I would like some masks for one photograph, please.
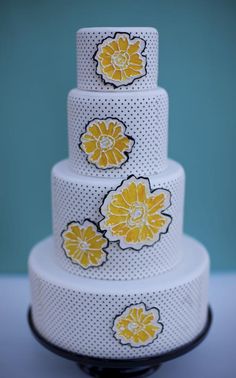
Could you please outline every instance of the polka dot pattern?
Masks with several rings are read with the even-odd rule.
[[[99,279],[120,280],[129,280],[154,276],[171,269],[180,261],[182,254],[181,244],[182,240],[183,209],[184,197],[184,171],[180,165],[170,160],[167,170],[161,174],[150,178],[151,185],[152,189],[159,188],[163,188],[168,189],[172,195],[171,201],[173,205],[165,212],[173,217],[170,225],[168,233],[161,236],[160,241],[149,247],[143,247],[139,252],[132,249],[121,250],[117,242],[110,242],[108,249],[107,247],[108,257],[106,263],[99,267],[95,267],[85,270],[67,258],[62,248],[62,243],[61,232],[65,229],[67,224],[73,221],[77,221],[81,223],[87,218],[96,223],[102,219],[99,209],[107,192],[118,187],[122,181],[118,179],[92,178],[72,174],[68,167],[68,162],[64,161],[56,165],[53,170],[52,179],[53,215],[53,224],[55,243],[55,250],[58,261],[61,266],[69,272],[80,276]]]
[[[159,88],[158,90],[132,93],[94,93],[76,90],[72,90],[68,97],[68,121],[69,143],[69,154],[70,166],[73,171],[79,174],[85,175],[109,177],[125,177],[130,174],[143,175],[152,175],[163,171],[167,166],[167,149],[168,127],[168,95],[164,89]],[[86,125],[92,120],[96,118],[102,119],[107,117],[116,118],[122,122],[126,127],[126,134],[132,137],[135,141],[133,148],[129,155],[128,161],[119,168],[105,169],[98,169],[95,165],[88,162],[86,153],[79,148],[80,138],[81,134],[85,132]]]
[[[151,89],[155,89],[157,86],[158,58],[158,34],[156,30],[152,28],[121,28],[117,29],[111,28],[86,28],[84,29],[80,29],[77,33],[77,78],[78,82],[77,87],[82,90],[99,91],[137,91]],[[146,47],[143,54],[147,56],[147,73],[145,76],[135,80],[132,84],[115,88],[110,84],[105,84],[101,78],[96,74],[96,62],[92,59],[97,49],[97,44],[101,43],[105,38],[114,36],[116,32],[123,32],[130,33],[130,37],[140,37],[146,41]]]
[[[137,281],[135,290],[129,288],[129,283],[109,292],[109,282],[107,282],[108,291],[97,287],[97,281],[92,281],[87,287],[94,286],[93,291],[90,287],[84,291],[85,283],[81,286],[81,278],[73,286],[68,284],[63,270],[58,270],[57,277],[50,272],[50,263],[45,270],[34,264],[30,266],[30,277],[32,294],[33,319],[37,329],[43,337],[60,347],[72,352],[94,357],[118,359],[147,357],[168,352],[185,344],[192,341],[202,330],[206,321],[207,311],[208,264],[196,265],[194,273],[186,267],[186,274],[176,283],[173,276],[164,288],[158,284],[158,279],[146,282],[141,280]],[[160,320],[164,326],[164,330],[154,342],[144,347],[133,348],[128,345],[121,345],[113,336],[112,327],[114,318],[128,306],[144,302],[147,308],[157,307],[160,311]],[[51,253],[48,249],[46,253]]]

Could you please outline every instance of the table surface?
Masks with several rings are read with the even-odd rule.
[[[89,377],[81,372],[75,363],[64,359],[43,348],[32,336],[27,323],[26,315],[30,300],[28,278],[24,276],[0,276],[0,378],[7,378],[80,378]],[[234,360],[236,356],[236,274],[219,274],[211,275],[210,284],[210,301],[213,311],[213,324],[209,334],[205,341],[194,350],[179,358],[165,363],[151,378],[193,378],[197,377],[206,378],[236,378],[236,368]]]

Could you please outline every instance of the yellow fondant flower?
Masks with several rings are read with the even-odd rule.
[[[85,133],[81,135],[81,139],[80,148],[87,154],[88,162],[95,164],[97,168],[105,169],[112,168],[117,168],[127,161],[128,157],[128,154],[132,149],[134,142],[133,138],[130,137],[125,134],[125,127],[123,123],[117,119],[108,118],[106,119],[95,119],[88,124]]]
[[[91,267],[100,266],[106,261],[107,255],[104,250],[108,245],[108,240],[104,237],[102,233],[98,231],[96,225],[87,219],[83,224],[75,222],[68,224],[67,229],[62,232],[63,248],[66,254],[74,263],[78,264],[85,269]]]
[[[137,37],[131,38],[129,33],[116,33],[113,37],[109,37],[105,39],[99,44],[96,52],[94,58],[97,63],[97,74],[101,76],[105,83],[109,83],[116,87],[131,84],[134,80],[142,77],[146,75],[146,56],[142,55],[146,45],[146,42],[141,38]]]
[[[167,232],[172,219],[170,215],[163,213],[171,204],[171,195],[169,191],[165,189],[156,189],[151,191],[149,180],[146,178],[138,178],[131,176],[126,180],[124,180],[120,186],[115,190],[108,193],[101,207],[101,213],[104,218],[100,223],[101,229],[106,231],[106,237],[111,241],[119,241],[120,247],[123,249],[131,248],[139,250],[145,245],[151,245],[160,239],[160,235]]]
[[[133,347],[145,346],[153,342],[163,330],[163,324],[159,322],[160,316],[158,308],[153,308],[147,309],[144,303],[139,303],[139,304],[128,306],[122,314],[116,317],[113,325],[114,337],[122,343],[120,344],[128,344]]]

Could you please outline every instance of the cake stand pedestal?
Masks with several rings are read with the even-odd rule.
[[[212,321],[212,312],[209,306],[207,321],[205,326],[201,333],[190,343],[184,345],[170,352],[160,355],[150,357],[125,360],[117,360],[96,358],[77,354],[65,350],[51,343],[41,336],[35,327],[33,322],[31,308],[29,308],[28,315],[28,322],[31,330],[36,339],[45,347],[52,352],[62,357],[76,362],[81,370],[92,377],[103,378],[116,378],[120,377],[125,378],[140,377],[138,378],[146,377],[154,373],[160,366],[164,362],[174,359],[187,353],[193,349],[204,340],[210,328]]]

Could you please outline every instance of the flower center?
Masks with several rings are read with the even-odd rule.
[[[89,248],[87,247],[89,247],[87,242],[83,241],[82,240],[79,244],[79,246],[80,250],[85,251]]]
[[[127,52],[122,52],[123,51],[119,52],[115,52],[112,56],[112,62],[116,67],[120,69],[124,69],[128,67],[129,61],[129,56]]]
[[[135,333],[137,333],[141,331],[142,329],[142,324],[137,323],[133,322],[130,322],[127,327],[129,330]]]
[[[114,144],[114,142],[113,138],[112,138],[108,136],[104,136],[100,137],[99,141],[99,145],[102,150],[108,150],[112,148]]]
[[[131,207],[129,214],[128,224],[131,226],[139,226],[143,225],[146,221],[147,210],[145,205],[144,204],[136,203]]]

